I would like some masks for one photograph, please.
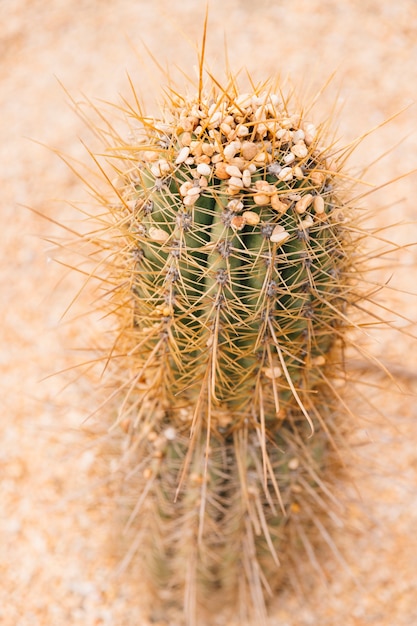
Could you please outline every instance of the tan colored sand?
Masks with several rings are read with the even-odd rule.
[[[88,290],[62,324],[60,319],[81,282],[49,260],[49,246],[39,235],[59,231],[22,206],[26,204],[60,221],[74,219],[75,213],[62,201],[85,197],[79,181],[54,153],[30,140],[36,140],[78,158],[85,158],[78,137],[95,142],[68,106],[58,79],[78,101],[87,98],[117,101],[119,93],[128,93],[127,70],[150,107],[163,79],[144,52],[142,38],[162,64],[178,64],[191,72],[196,60],[192,44],[200,39],[205,3],[191,0],[109,0],[0,0],[0,160],[1,164],[0,293],[0,623],[5,626],[137,626],[144,623],[137,583],[130,575],[114,578],[116,560],[105,547],[115,531],[105,503],[110,488],[98,482],[105,476],[103,465],[88,446],[81,425],[90,410],[99,403],[100,389],[94,389],[88,377],[65,389],[65,377],[44,378],[85,359],[83,351],[98,328],[87,318],[72,319],[89,306]],[[323,97],[323,107],[337,98],[344,107],[338,133],[348,142],[417,99],[417,5],[414,0],[345,0],[295,0],[291,1],[211,0],[208,64],[218,71],[224,66],[223,41],[226,32],[231,66],[236,69],[246,66],[259,81],[270,75],[290,76],[296,87],[320,87],[335,69],[336,77]],[[329,580],[327,591],[314,583],[304,599],[289,591],[276,600],[271,626],[411,626],[417,623],[417,426],[415,402],[411,396],[399,397],[389,389],[376,395],[376,403],[385,408],[391,421],[379,428],[372,423],[361,435],[368,443],[360,449],[365,463],[380,468],[359,477],[361,498],[347,510],[347,530],[336,535],[357,582],[332,558],[323,563]],[[357,151],[356,162],[371,162],[405,136],[404,142],[373,168],[371,178],[376,184],[417,167],[416,106],[411,107],[364,142]],[[385,333],[376,352],[396,363],[407,391],[415,390],[416,347],[411,340],[394,341],[391,334]],[[398,200],[388,219],[416,219],[417,178],[413,174],[385,190],[372,200],[384,206]],[[400,256],[409,265],[397,272],[397,285],[415,289],[415,253]],[[399,244],[417,239],[415,224],[396,231]],[[412,303],[398,295],[399,304],[408,316],[416,318]]]

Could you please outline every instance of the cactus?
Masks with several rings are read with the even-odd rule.
[[[215,79],[203,90],[201,77],[196,95],[184,97],[172,91],[160,119],[147,117],[133,107],[127,111],[134,120],[131,142],[124,144],[112,129],[108,154],[119,177],[111,185],[116,202],[96,192],[109,217],[103,229],[89,236],[104,253],[96,272],[106,290],[111,313],[118,318],[118,336],[108,357],[117,367],[117,393],[124,395],[114,425],[125,438],[125,460],[133,466],[130,476],[137,496],[128,522],[136,536],[130,553],[141,557],[143,575],[161,600],[183,603],[186,624],[194,626],[203,607],[213,613],[226,605],[238,609],[242,619],[265,624],[267,601],[286,574],[285,561],[297,560],[295,543],[302,545],[311,557],[310,527],[330,541],[319,516],[327,514],[335,499],[325,477],[338,471],[337,450],[344,433],[346,412],[335,381],[343,376],[345,345],[356,322],[352,310],[368,297],[361,278],[363,232],[348,193],[349,177],[342,171],[347,153],[330,142],[325,125],[317,128],[269,83],[253,88],[253,93],[240,93],[233,76],[224,88]]]
[[[142,127],[129,145],[117,146],[118,202],[111,207],[115,252],[109,265],[117,286],[111,298],[121,316],[119,340],[114,350],[130,365],[123,387],[127,393],[118,420],[128,434],[131,454],[140,468],[137,479],[138,501],[132,516],[139,524],[138,544],[154,585],[184,599],[188,623],[195,624],[197,606],[226,602],[236,603],[261,624],[265,617],[265,598],[279,581],[289,521],[314,508],[326,509],[328,497],[321,475],[334,434],[332,379],[340,375],[343,338],[350,323],[346,306],[356,296],[354,274],[356,212],[344,198],[344,184],[334,146],[323,146],[324,130],[319,131],[268,85],[240,95],[233,80],[224,90],[214,82],[210,92],[190,97],[172,96],[160,121],[135,114]]]

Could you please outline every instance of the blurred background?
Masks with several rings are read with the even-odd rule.
[[[91,306],[87,288],[69,314],[64,313],[81,286],[80,278],[54,262],[48,237],[59,236],[59,229],[37,213],[72,227],[79,216],[70,203],[88,199],[81,182],[57,155],[57,151],[86,162],[86,152],[80,140],[99,150],[96,139],[69,105],[68,93],[81,106],[89,100],[109,111],[106,102],[119,103],[121,97],[131,98],[128,74],[150,113],[154,112],[167,79],[152,57],[182,86],[192,89],[186,77],[195,77],[206,3],[197,0],[0,0],[0,217],[0,412],[0,623],[5,626],[130,626],[144,624],[136,580],[127,574],[114,578],[117,557],[107,548],[115,531],[107,514],[108,500],[100,489],[105,482],[104,465],[87,444],[82,424],[100,395],[90,378],[82,378],[67,388],[61,377],[49,376],[79,362],[96,329],[90,319],[80,315]],[[234,72],[240,71],[244,85],[247,69],[256,84],[271,76],[308,101],[327,84],[312,114],[317,123],[338,110],[334,123],[343,145],[381,125],[359,145],[351,161],[354,172],[375,161],[366,178],[376,186],[417,168],[417,3],[413,0],[210,0],[206,58],[208,67],[222,79],[227,61]],[[411,340],[398,341],[385,332],[377,353],[394,361],[407,393],[377,392],[376,404],[385,408],[390,420],[364,429],[362,453],[382,472],[360,474],[360,498],[346,510],[348,531],[341,530],[337,539],[351,570],[350,574],[337,561],[326,564],[327,590],[314,586],[305,598],[287,590],[275,602],[270,625],[281,626],[410,626],[417,623],[417,545],[415,535],[417,520],[417,425],[412,392],[415,388],[416,352]],[[379,226],[403,220],[409,224],[389,234],[401,245],[416,241],[417,176],[413,173],[371,195],[367,204],[389,208],[381,212]],[[398,251],[401,265],[394,277],[397,288],[415,289],[415,251]],[[415,320],[415,305],[399,292],[387,306],[399,307]],[[161,625],[176,623],[162,617]]]

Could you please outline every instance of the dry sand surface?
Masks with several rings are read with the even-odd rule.
[[[196,56],[193,46],[201,36],[205,3],[198,0],[0,0],[1,213],[0,384],[0,624],[7,626],[136,626],[146,624],[141,612],[140,588],[131,572],[114,578],[118,557],[107,548],[115,532],[104,496],[104,465],[88,445],[81,423],[100,399],[100,390],[88,376],[65,388],[65,377],[46,377],[83,359],[100,322],[78,316],[91,305],[88,290],[61,323],[61,318],[81,282],[50,259],[50,247],[41,237],[60,232],[23,205],[70,224],[78,215],[66,202],[86,198],[81,183],[54,153],[33,140],[85,160],[80,137],[94,145],[94,139],[69,106],[59,80],[76,100],[94,99],[115,101],[129,92],[127,71],[152,111],[153,95],[165,81],[143,49],[143,40],[160,62],[193,71]],[[368,174],[375,185],[417,167],[417,67],[417,3],[413,0],[211,0],[207,60],[212,69],[222,72],[225,33],[232,68],[247,67],[258,81],[272,75],[289,76],[296,87],[318,89],[335,69],[336,76],[323,97],[323,110],[333,101],[343,104],[338,133],[346,143],[411,104],[404,112],[364,141],[354,159],[359,164],[371,162],[390,148],[394,148]],[[378,426],[372,420],[360,435],[366,443],[360,453],[367,467],[371,463],[375,470],[359,474],[360,497],[347,508],[346,529],[335,533],[350,568],[350,574],[336,561],[326,556],[327,589],[313,580],[304,598],[288,590],[274,602],[271,626],[411,626],[417,623],[417,423],[413,398],[416,344],[384,333],[376,350],[377,354],[394,363],[408,395],[398,396],[391,385],[375,394],[374,402],[385,409],[389,420]],[[379,220],[416,219],[417,176],[412,174],[373,196],[370,202],[394,207],[382,213]],[[403,266],[396,273],[394,285],[415,290],[416,257],[413,251],[398,254]],[[416,240],[415,224],[394,232],[399,244]],[[415,318],[413,302],[397,293],[395,306]],[[159,624],[177,624],[173,616]]]

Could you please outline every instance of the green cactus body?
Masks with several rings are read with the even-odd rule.
[[[197,607],[225,597],[261,623],[265,617],[264,601],[280,577],[289,520],[308,510],[307,502],[325,509],[327,495],[320,477],[332,432],[329,382],[341,363],[341,340],[348,322],[346,306],[350,299],[355,238],[353,228],[354,211],[340,199],[342,185],[337,163],[321,144],[322,134],[298,115],[291,114],[282,98],[266,90],[240,96],[233,87],[222,92],[189,99],[174,96],[162,121],[145,119],[137,143],[124,147],[119,204],[111,207],[114,223],[114,245],[122,279],[113,296],[127,314],[120,337],[120,353],[128,355],[130,363],[128,429],[133,457],[142,469],[135,479],[140,501],[135,509],[146,570],[158,587],[184,599],[188,624],[195,624]]]

